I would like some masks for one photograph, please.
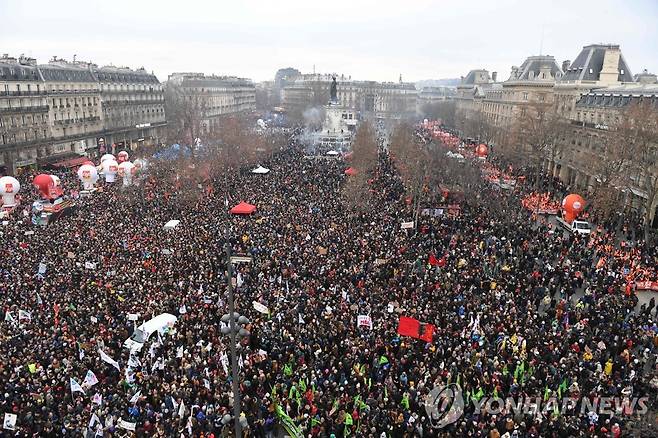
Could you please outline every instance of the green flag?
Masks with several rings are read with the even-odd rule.
[[[503,375],[506,376],[509,374],[508,367],[506,363],[505,365],[502,372]]]
[[[558,390],[558,397],[561,398],[562,398],[562,393],[567,390],[568,386],[567,378],[564,378],[561,384],[559,385]]]
[[[484,392],[482,388],[478,388],[478,392],[477,393],[473,395],[473,398],[478,401],[484,396]]]
[[[409,399],[407,394],[405,394],[402,399],[401,404],[405,409],[405,410],[409,410]]]
[[[383,355],[381,355],[379,361],[379,365],[384,365],[389,363],[389,361],[387,357]]]
[[[346,413],[345,416],[344,423],[346,426],[351,425],[349,426],[353,425],[353,419],[351,415],[352,414]]]
[[[290,364],[286,364],[284,367],[284,375],[289,377],[290,376],[292,375],[292,365]]]
[[[550,391],[547,385],[545,387],[544,394],[544,398],[543,396],[544,401],[547,401],[549,397]]]

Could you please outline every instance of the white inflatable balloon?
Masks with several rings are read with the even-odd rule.
[[[94,185],[98,179],[98,173],[96,167],[89,165],[82,165],[78,170],[78,176],[83,185],[84,190],[90,190],[94,188]]]
[[[111,183],[115,182],[115,178],[118,171],[118,163],[113,159],[107,159],[102,163],[103,167],[103,171],[106,183]]]
[[[101,165],[107,160],[112,160],[116,161],[116,159],[114,155],[110,154],[106,154],[101,157]]]
[[[2,196],[2,202],[4,207],[12,207],[16,205],[15,197],[20,189],[20,185],[19,181],[14,178],[10,176],[5,176],[0,179],[0,193]]]
[[[135,165],[131,161],[126,161],[119,164],[118,167],[119,175],[123,177],[123,186],[127,186],[131,185],[133,176],[136,171]]]

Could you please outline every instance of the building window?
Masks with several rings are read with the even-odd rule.
[[[525,92],[523,94],[523,100],[526,101],[528,100],[528,94],[529,93]]]

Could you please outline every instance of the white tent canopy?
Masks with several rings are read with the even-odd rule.
[[[170,220],[164,225],[164,229],[173,229],[177,227],[180,223],[180,220]]]
[[[252,173],[259,174],[266,174],[270,172],[270,169],[264,167],[260,165],[258,167],[253,170],[252,169]]]

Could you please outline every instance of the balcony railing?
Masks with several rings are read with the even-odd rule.
[[[43,105],[41,106],[37,106],[15,107],[10,108],[6,107],[0,107],[0,113],[10,114],[13,113],[39,113],[48,111],[48,106]]]
[[[19,96],[34,96],[45,95],[47,94],[46,90],[32,90],[26,91],[28,90],[14,91],[4,91],[4,90],[0,92],[0,96],[10,96],[14,97]]]

